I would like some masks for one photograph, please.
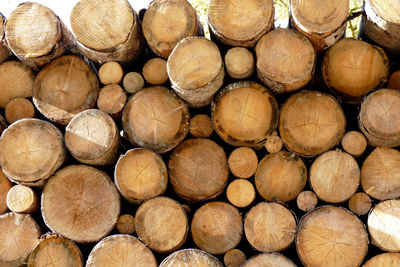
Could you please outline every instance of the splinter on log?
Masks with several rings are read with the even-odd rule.
[[[266,267],[264,266],[273,267],[296,267],[296,266],[291,260],[284,256],[279,253],[264,253],[253,257],[243,264],[242,267]]]
[[[395,267],[400,266],[400,253],[383,253],[375,256],[371,258],[367,261],[364,263],[363,267]]]
[[[51,230],[64,236],[76,242],[83,243],[97,242],[111,231],[115,227],[120,211],[120,201],[118,192],[109,177],[104,173],[92,167],[84,165],[71,165],[60,170],[53,176],[49,180],[45,186],[41,198],[41,206],[42,216],[45,223]]]
[[[5,175],[16,182],[24,184],[35,184],[39,185],[52,175],[63,163],[66,157],[66,152],[64,147],[62,133],[56,127],[49,123],[38,119],[22,119],[9,126],[3,133],[0,139],[0,164]]]
[[[301,220],[297,231],[296,244],[297,251],[302,263],[306,266],[359,266],[362,262],[368,250],[368,235],[364,225],[356,216],[346,209],[341,207],[327,206],[323,206],[312,211],[305,215]]]
[[[189,2],[185,0],[157,0],[151,2],[144,15],[142,25],[143,34],[151,50],[160,57],[167,59],[171,52],[178,42],[187,37],[198,35],[201,31],[200,24],[196,12]]]
[[[328,50],[323,59],[322,68],[323,76],[325,83],[330,90],[341,98],[342,100],[351,104],[359,104],[365,94],[374,89],[382,86],[387,80],[389,73],[389,61],[383,49],[357,39],[350,38],[346,38],[339,41]]]
[[[33,213],[39,210],[38,198],[35,192],[29,187],[22,185],[15,185],[8,191],[7,198],[7,206],[12,212],[19,213]]]
[[[371,211],[368,216],[368,230],[370,234],[371,238],[371,243],[384,251],[393,252],[400,252],[400,200],[386,200],[377,204]]]
[[[35,2],[26,2],[19,5],[10,15],[5,26],[5,36],[9,47],[18,58],[27,65],[36,70],[52,60],[60,56],[75,46],[75,41],[72,35],[61,20],[47,7]]]
[[[186,213],[180,204],[174,200],[166,197],[157,197],[143,203],[138,209],[135,216],[135,226],[138,237],[151,249],[159,253],[166,253],[175,251],[181,247],[185,243],[189,228],[188,223],[188,219]]]
[[[348,203],[349,209],[354,213],[361,216],[367,214],[371,208],[372,204],[372,202],[370,198],[367,194],[362,192],[358,192],[351,197]]]
[[[0,86],[1,90],[0,99],[0,107],[5,108],[6,104],[12,99],[18,97],[32,97],[32,90],[35,76],[32,70],[28,67],[20,62],[14,61],[7,61],[0,64]]]
[[[11,54],[10,52],[7,44],[5,38],[4,26],[6,21],[5,17],[0,12],[0,63],[1,63],[8,59],[8,58]]]
[[[169,177],[172,187],[177,194],[184,199],[193,202],[206,200],[214,198],[221,194],[228,180],[228,165],[226,156],[223,148],[213,141],[208,139],[189,139],[180,144],[172,153],[168,165]]]
[[[111,84],[104,87],[100,90],[99,95],[97,101],[97,105],[99,109],[107,113],[115,119],[119,119],[122,115],[122,111],[124,107],[127,100],[127,96],[125,92],[119,85],[115,84]]]
[[[27,267],[55,267],[60,266],[83,267],[84,265],[84,261],[80,249],[70,240],[60,236],[52,234],[54,235],[44,236],[40,242],[32,252],[28,259]]]
[[[226,70],[230,77],[237,79],[244,79],[248,78],[253,74],[255,67],[254,58],[252,53],[247,49],[243,47],[236,47],[229,49],[224,58]]]
[[[281,28],[272,31],[264,35],[258,42],[255,49],[257,60],[256,64],[258,77],[275,93],[281,93],[292,92],[305,86],[313,78],[316,61],[316,53],[310,42],[305,36],[294,30]]]
[[[25,98],[23,98],[18,97],[10,100],[5,107],[5,116],[7,121],[11,124],[16,121],[25,118],[31,118],[35,117],[35,110],[34,106],[31,101]]]
[[[248,1],[236,0],[211,0],[208,9],[208,24],[213,37],[224,44],[230,46],[234,46],[253,47],[260,37],[273,28],[274,20],[274,6],[272,0],[252,0]]]
[[[325,0],[316,2],[311,0],[292,0],[290,9],[291,11],[291,21],[295,28],[309,39],[317,51],[318,52],[322,52],[323,50],[328,48],[344,36],[349,8],[349,0]]]
[[[180,250],[175,252],[171,254],[162,261],[159,267],[171,267],[169,266],[180,267],[196,266],[207,267],[224,267],[217,258],[207,253],[202,250],[194,249],[186,249]]]
[[[244,229],[246,238],[252,247],[258,251],[265,252],[272,252],[281,251],[289,247],[294,240],[296,231],[296,219],[294,214],[288,209],[281,204],[275,203],[262,202],[252,207],[245,217],[244,222]]]
[[[258,192],[267,201],[277,201],[287,202],[296,198],[305,187],[307,180],[307,170],[301,158],[292,153],[284,151],[280,151],[280,152],[267,155],[260,161],[255,176],[255,184]]]
[[[103,64],[100,68],[98,74],[100,82],[105,85],[114,84],[119,84],[122,80],[124,76],[124,72],[121,66],[118,62],[111,61]]]
[[[247,146],[257,148],[262,148],[267,137],[270,133],[276,129],[278,118],[278,105],[273,95],[265,88],[259,84],[251,81],[243,81],[230,84],[220,91],[214,100],[211,107],[212,118],[214,127],[218,135],[226,142],[234,146]]]
[[[312,91],[302,91],[289,97],[283,105],[280,111],[279,130],[282,140],[286,147],[295,153],[305,157],[310,157],[315,156],[327,151],[338,144],[341,140],[345,132],[346,126],[346,121],[343,110],[335,98],[329,95],[320,92]]]
[[[224,74],[224,67],[220,52],[217,46],[211,41],[202,37],[188,37],[178,43],[168,58],[167,65],[167,71],[172,87],[180,97],[182,97],[190,106],[197,107],[201,107],[210,104],[213,96],[223,84]]]
[[[40,228],[30,215],[26,214],[18,214],[10,212],[0,215],[0,266],[3,262],[8,263],[12,266],[20,266],[26,259],[39,242],[39,240],[41,233]]]
[[[111,165],[117,158],[117,154],[119,146],[119,133],[116,125],[113,119],[104,112],[96,109],[89,109],[81,112],[74,116],[65,129],[65,144],[72,156],[80,162],[92,165]]]
[[[391,89],[395,89],[400,90],[400,70],[393,72],[390,76],[387,86],[387,88]]]
[[[144,64],[142,71],[144,79],[145,79],[148,84],[156,85],[160,85],[165,83],[168,79],[168,76],[166,67],[166,63],[167,63],[164,59],[160,58],[152,58]]]
[[[98,95],[99,83],[96,75],[84,60],[79,57],[78,56],[63,56],[54,60],[43,68],[36,77],[33,88],[33,102],[40,113],[50,120],[65,126],[72,118],[75,115],[81,111],[94,107]]]
[[[250,181],[243,179],[236,179],[229,184],[226,191],[227,198],[231,204],[232,203],[235,206],[239,208],[243,208],[249,206],[254,200],[256,196],[256,193],[254,187]]]
[[[200,207],[194,214],[191,226],[191,231],[192,237],[196,245],[207,252],[218,255],[223,254],[237,246],[241,240],[243,229],[242,217],[238,210],[233,206],[227,203],[217,201],[219,202],[210,202]]]
[[[361,156],[364,152],[367,146],[367,142],[365,136],[361,133],[357,131],[350,131],[345,134],[341,142],[342,144],[343,149],[348,153],[355,157],[357,157]]]
[[[122,215],[118,218],[116,227],[121,234],[131,234],[135,232],[135,219],[132,215],[128,214],[123,214],[125,215]]]
[[[257,168],[258,164],[258,160],[257,155],[253,149],[248,147],[239,147],[232,151],[228,159],[228,164],[229,168],[233,175],[239,178],[250,178],[255,172]]]
[[[369,145],[374,146],[396,147],[400,145],[400,91],[391,89],[380,89],[368,95],[362,102],[359,117],[359,127],[366,137]]]
[[[143,39],[137,14],[126,0],[80,0],[74,7],[70,15],[71,27],[77,41],[79,50],[88,58],[98,63],[102,63],[110,61],[115,61],[125,65],[130,63],[137,59],[140,53]]]
[[[378,200],[393,199],[400,197],[400,153],[398,150],[384,147],[376,147],[368,156],[364,161],[361,170],[361,185],[365,193]]]
[[[0,168],[0,214],[2,214],[6,212],[7,210],[7,202],[6,204],[7,195],[8,191],[12,188],[13,184],[10,181],[4,174],[2,170]]]
[[[100,241],[93,249],[90,253],[86,263],[86,267],[107,267],[111,266],[116,267],[124,267],[128,266],[143,267],[157,267],[157,262],[151,250],[136,238],[129,235],[111,235]]]
[[[141,74],[140,74],[136,72],[130,72],[126,74],[123,79],[123,86],[126,92],[133,94],[136,93],[143,88],[144,84],[144,80]]]
[[[303,191],[297,196],[297,200],[296,200],[298,208],[301,210],[305,212],[307,212],[312,210],[317,206],[318,200],[314,192],[312,191]]]
[[[168,180],[167,168],[161,157],[152,151],[142,148],[134,148],[136,149],[129,150],[123,155],[121,155],[115,167],[114,176],[114,181],[118,190],[127,201],[137,204],[143,201],[157,196],[162,194],[166,191]]]
[[[246,260],[246,256],[241,250],[237,249],[232,249],[225,253],[224,258],[224,263],[226,267],[240,267]]]
[[[131,143],[135,145],[150,149],[158,153],[164,153],[176,147],[186,136],[189,130],[189,117],[190,117],[186,103],[172,91],[162,86],[153,86],[141,90],[130,98],[125,106],[122,116],[122,123],[124,131],[128,136]]]
[[[189,130],[191,134],[195,137],[200,138],[206,138],[210,137],[213,132],[213,127],[211,119],[208,115],[204,114],[199,114],[197,115],[196,115],[190,119],[190,126]]]

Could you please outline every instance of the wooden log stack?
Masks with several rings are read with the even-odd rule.
[[[40,3],[23,3],[0,19],[0,266],[170,267],[361,266],[400,267],[400,63],[396,56],[400,50],[400,4],[395,0],[365,0],[362,21],[363,40],[343,37],[349,6],[348,0],[292,0],[290,4],[290,28],[274,28],[275,0],[210,0],[207,14],[209,24],[201,25],[195,9],[188,0],[154,0],[146,9],[136,13],[127,0],[81,0],[69,8],[71,29],[53,11]],[[203,28],[209,25],[212,39],[205,38]]]

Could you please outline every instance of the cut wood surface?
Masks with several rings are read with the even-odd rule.
[[[345,0],[325,0],[317,2],[310,0],[291,0],[291,21],[294,27],[307,37],[311,42],[317,51],[321,52],[331,46],[336,42],[343,37],[346,27],[347,18],[349,10],[349,1]]]
[[[228,165],[230,170],[233,175],[239,178],[250,178],[255,172],[257,168],[258,164],[258,160],[257,155],[253,149],[248,147],[239,147],[232,151],[228,159]]]
[[[39,210],[39,204],[37,195],[30,187],[22,185],[15,185],[8,191],[7,198],[7,206],[12,212],[19,213],[33,213]]]
[[[286,202],[295,199],[305,187],[307,180],[307,169],[303,162],[299,157],[292,153],[284,151],[281,151],[277,153],[266,155],[260,162],[257,168],[254,181],[258,192],[266,201],[279,201]]]
[[[309,157],[318,155],[329,150],[340,142],[345,132],[346,126],[346,121],[343,110],[335,98],[329,95],[320,92],[310,91],[302,91],[289,97],[280,109],[279,131],[284,144],[288,149],[302,156]]]
[[[63,163],[66,157],[66,152],[64,147],[62,133],[56,127],[49,123],[38,119],[23,119],[14,123],[4,131],[0,139],[0,164],[5,175],[14,181],[20,183],[31,183],[40,182],[50,177]]]
[[[394,199],[400,197],[400,152],[394,149],[382,147],[377,147],[372,151],[364,161],[361,170],[361,186],[366,193],[372,197],[379,200],[390,199]]]
[[[313,78],[316,61],[316,52],[308,39],[297,31],[290,29],[276,29],[264,35],[258,42],[255,49],[257,60],[257,72],[259,79],[265,83],[274,93],[283,93],[295,91],[305,86]]]
[[[166,67],[166,63],[167,63],[164,59],[160,58],[152,58],[144,64],[142,71],[144,79],[145,79],[148,84],[156,85],[160,85],[165,83],[168,79],[168,76]]]
[[[202,250],[194,249],[183,249],[185,250],[180,250],[173,253],[167,257],[161,262],[160,267],[168,267],[172,266],[177,267],[187,267],[191,266],[212,267],[224,267],[217,258],[209,254]]]
[[[135,231],[135,219],[132,215],[128,214],[123,214],[125,215],[122,215],[118,218],[116,227],[121,234],[133,234]]]
[[[167,59],[171,52],[178,42],[187,37],[198,35],[200,32],[200,24],[196,12],[189,2],[185,0],[155,0],[157,1],[152,1],[147,9],[143,18],[142,25],[143,34],[151,50],[160,57]]]
[[[313,210],[317,205],[318,201],[318,200],[314,192],[312,191],[303,191],[298,195],[296,200],[298,208],[303,211],[306,212]]]
[[[140,55],[143,39],[140,26],[136,12],[133,10],[128,1],[124,0],[80,0],[74,7],[70,15],[71,27],[77,41],[80,52],[90,59],[98,63],[102,63],[110,61],[115,61],[125,65],[134,62]]]
[[[250,205],[254,200],[256,196],[256,193],[254,187],[250,181],[243,179],[236,179],[229,184],[226,191],[227,198],[231,204],[232,203],[235,206],[239,208],[244,208]]]
[[[0,13],[0,63],[1,63],[8,59],[8,58],[11,54],[5,39],[4,24],[5,26],[6,19],[3,15],[3,14]]]
[[[220,91],[214,100],[211,107],[212,118],[214,127],[218,135],[229,144],[235,146],[248,146],[256,148],[260,148],[264,146],[264,142],[267,137],[276,127],[278,119],[278,105],[273,95],[264,87],[257,83],[250,81],[244,81],[230,84]]]
[[[114,84],[119,84],[122,80],[124,76],[124,72],[122,67],[121,66],[118,62],[111,61],[103,64],[100,68],[98,74],[100,82],[105,85]]]
[[[65,143],[68,150],[74,158],[83,163],[94,165],[109,165],[115,162],[118,156],[119,140],[119,133],[116,125],[112,118],[102,111],[95,109],[89,109],[81,112],[74,116],[65,129]]]
[[[0,170],[0,214],[4,214],[7,210],[7,201],[6,203],[7,195],[8,191],[12,188],[13,185],[10,180],[6,177],[1,169]]]
[[[153,86],[141,90],[129,99],[123,111],[122,118],[122,122],[124,130],[132,144],[153,150],[158,153],[164,153],[176,147],[186,136],[189,130],[189,115],[188,108],[185,102],[172,91],[162,86]]]
[[[267,139],[264,145],[267,151],[267,152],[272,153],[276,153],[280,151],[281,151],[282,147],[283,147],[283,143],[282,139],[278,136],[272,136],[270,135]]]
[[[100,241],[93,249],[90,253],[85,266],[88,267],[110,267],[108,266],[119,267],[133,266],[142,267],[157,267],[157,262],[151,250],[135,237],[128,235],[111,235]]]
[[[190,126],[189,130],[191,134],[195,137],[200,138],[206,138],[211,136],[214,130],[213,127],[211,119],[208,115],[204,114],[198,114],[196,115],[190,119]]]
[[[223,254],[237,246],[242,238],[243,228],[242,217],[238,210],[233,206],[227,203],[217,201],[219,202],[210,202],[200,207],[194,214],[191,226],[191,232],[193,240],[199,248],[209,253],[218,255]]]
[[[211,199],[221,194],[228,180],[228,165],[225,153],[221,146],[220,146],[213,141],[208,139],[198,138],[200,139],[189,139],[180,144],[173,152],[170,158],[168,165],[170,183],[175,192],[182,198],[193,202]]]
[[[355,157],[357,157],[361,156],[364,152],[367,146],[367,141],[364,135],[361,133],[357,131],[350,131],[345,134],[341,142],[342,144],[343,149],[348,153]]]
[[[351,38],[346,38],[339,41],[328,50],[323,59],[322,70],[325,83],[330,90],[341,98],[343,101],[355,104],[359,103],[366,93],[374,89],[379,88],[387,81],[389,70],[389,61],[383,49],[362,41]]]
[[[0,107],[5,108],[6,104],[12,99],[18,97],[31,97],[35,75],[31,69],[25,65],[19,62],[15,61],[7,61],[0,64],[0,86],[1,90],[0,99]]]
[[[99,95],[97,101],[97,107],[111,116],[116,119],[118,119],[122,116],[122,112],[124,107],[127,100],[127,96],[125,92],[119,85],[115,84],[111,84],[104,87],[100,90]]]
[[[123,86],[125,90],[129,93],[136,93],[143,88],[144,84],[144,80],[141,74],[140,74],[136,72],[130,72],[126,74],[123,79]]]
[[[255,68],[254,57],[252,53],[247,49],[243,47],[236,47],[229,49],[225,56],[224,60],[227,73],[229,74],[229,76],[235,79],[242,79],[249,78],[253,73]]]
[[[250,259],[243,264],[242,267],[262,267],[266,266],[271,267],[294,267],[296,266],[291,260],[279,253],[264,253],[255,256]]]
[[[254,0],[246,1],[236,0],[232,1],[224,0],[211,0],[208,9],[208,23],[211,32],[216,39],[226,45],[233,46],[253,47],[259,38],[273,27],[274,13],[274,6],[272,0],[263,1],[261,0]]]
[[[366,262],[364,263],[363,267],[396,267],[400,265],[400,253],[382,253],[373,257]]]
[[[76,242],[82,243],[97,242],[108,234],[115,227],[120,211],[120,201],[118,193],[109,177],[104,173],[92,167],[81,165],[70,165],[60,170],[49,180],[44,188],[41,199],[41,208],[43,220],[51,230],[64,236]]]
[[[364,215],[368,213],[372,206],[372,201],[369,196],[365,193],[361,192],[358,192],[351,197],[348,203],[349,209],[354,213],[358,215]]]
[[[224,258],[224,263],[226,267],[240,267],[246,260],[246,256],[241,250],[237,249],[232,249],[225,253]]]
[[[31,101],[25,98],[23,98],[18,97],[10,100],[5,107],[5,116],[7,121],[11,124],[16,121],[25,118],[31,118],[35,117],[35,110],[34,106]]]
[[[147,201],[142,204],[137,211],[135,217],[135,228],[139,238],[151,249],[160,253],[166,253],[177,250],[185,243],[189,228],[186,213],[180,204],[174,200],[166,197],[158,197]]]
[[[180,97],[182,97],[190,106],[197,107],[201,107],[210,104],[212,97],[219,89],[223,85],[224,71],[223,61],[219,49],[212,41],[202,37],[187,37],[178,43],[168,58],[167,65],[167,71],[172,87]]]
[[[389,78],[388,83],[386,87],[390,89],[395,89],[400,90],[400,72],[399,70],[392,73]]]
[[[296,219],[293,213],[283,205],[278,203],[262,202],[252,207],[245,217],[244,224],[245,237],[252,247],[258,251],[265,252],[270,252],[281,251],[289,247],[294,240],[296,232]]]
[[[33,88],[33,102],[38,110],[48,119],[62,125],[68,124],[72,117],[81,111],[94,107],[98,95],[99,83],[96,75],[84,60],[76,56],[63,56],[53,61],[42,69],[36,77]]]
[[[84,261],[80,249],[70,240],[60,236],[54,235],[47,235],[49,236],[44,236],[40,242],[35,248],[29,256],[27,266],[30,267],[65,267],[69,266],[74,267],[84,267]]]

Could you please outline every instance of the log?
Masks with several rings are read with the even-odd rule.
[[[236,82],[228,85],[218,93],[213,102],[211,108],[211,113],[214,127],[218,135],[227,143],[234,146],[247,146],[255,148],[260,148],[264,146],[265,140],[270,133],[275,130],[278,119],[278,105],[273,95],[264,87],[257,83],[250,81],[245,81],[241,82]]]
[[[8,211],[7,202],[7,195],[8,191],[12,188],[13,185],[10,180],[6,177],[1,169],[0,170],[0,215],[6,213],[7,209]]]
[[[12,266],[20,266],[26,259],[39,242],[39,240],[41,233],[39,226],[31,216],[27,214],[18,214],[10,212],[0,215],[0,264],[9,264]]]
[[[400,72],[399,70],[392,73],[389,78],[388,83],[386,87],[389,89],[395,89],[400,90]]]
[[[243,264],[242,267],[262,267],[266,266],[273,267],[294,267],[296,266],[291,260],[284,256],[279,253],[263,253],[253,257]]]
[[[36,71],[49,62],[67,52],[75,47],[75,41],[71,33],[60,19],[56,16],[52,10],[45,6],[38,3],[30,2],[26,2],[19,5],[10,15],[5,26],[5,37],[9,47],[14,54],[25,64]]]
[[[185,243],[189,228],[186,213],[180,204],[174,200],[166,197],[157,197],[143,203],[136,212],[135,218],[135,227],[139,238],[152,250],[159,253],[168,253],[177,250]]]
[[[287,149],[295,153],[305,157],[313,157],[327,151],[338,144],[339,144],[345,132],[346,126],[346,121],[343,110],[335,98],[324,93],[312,91],[302,91],[289,97],[282,106],[280,111],[279,130],[282,140]]]
[[[358,192],[351,197],[348,203],[349,209],[354,213],[360,216],[363,215],[367,214],[371,208],[372,204],[372,200],[370,198],[367,194],[362,192]]]
[[[338,149],[326,152],[318,157],[311,165],[309,181],[311,187],[317,196],[323,201],[331,203],[339,203],[347,201],[358,189],[360,182],[360,170],[356,161],[351,155]]]
[[[382,47],[395,56],[400,55],[400,30],[399,7],[399,3],[395,0],[366,0],[363,6],[364,12],[361,21],[361,28],[360,26],[361,35],[365,36]]]
[[[213,96],[223,84],[224,74],[224,68],[222,59],[218,47],[211,41],[202,37],[187,37],[178,43],[168,58],[167,65],[167,71],[172,87],[178,95],[184,99],[191,107],[201,107],[210,104]]]
[[[66,152],[64,147],[62,133],[56,127],[49,123],[38,119],[22,119],[9,126],[3,133],[0,139],[0,164],[5,175],[14,182],[29,185],[35,184],[40,185],[56,171],[64,162],[66,158]]]
[[[105,112],[115,119],[121,118],[123,109],[127,100],[127,96],[125,92],[119,85],[115,84],[111,84],[104,87],[100,90],[99,95],[97,101],[97,107],[101,110]]]
[[[213,199],[222,193],[228,180],[228,165],[226,156],[224,150],[217,144],[213,141],[208,139],[188,139],[175,148],[170,157],[168,165],[170,183],[175,192],[182,198],[188,201],[195,202]]]
[[[272,154],[272,153],[276,153],[280,151],[281,151],[282,147],[283,147],[283,143],[282,139],[278,136],[277,135],[275,136],[271,136],[267,137],[265,144],[266,145],[264,145],[267,151],[268,152]]]
[[[346,209],[340,207],[328,206],[324,206],[315,209],[304,216],[301,220],[297,231],[296,244],[297,252],[302,262],[306,266],[360,266],[367,252],[368,248],[368,235],[364,225],[357,217]]]
[[[370,153],[364,161],[361,168],[361,185],[363,190],[370,196],[378,200],[393,199],[400,197],[400,152],[394,149],[382,147],[377,147]]]
[[[395,267],[400,265],[400,253],[381,253],[371,258],[367,261],[364,263],[363,267]]]
[[[191,226],[191,232],[193,240],[199,248],[209,253],[217,255],[221,255],[234,248],[238,245],[242,237],[243,229],[242,217],[238,210],[233,206],[224,202],[214,201],[216,202],[210,202],[200,207],[194,214]]]
[[[122,122],[124,131],[128,136],[130,142],[134,145],[150,149],[158,153],[164,153],[171,150],[179,144],[186,136],[189,130],[189,115],[188,108],[185,102],[174,93],[166,88],[161,86],[156,86],[143,89],[130,98],[124,108],[122,116]]]
[[[123,214],[125,215],[122,215],[118,218],[116,227],[121,234],[133,234],[135,231],[135,219],[132,215],[128,214]]]
[[[49,266],[53,267],[60,266],[69,266],[84,267],[84,262],[80,248],[71,241],[63,237],[56,235],[52,234],[50,235],[44,236],[40,242],[32,252],[29,256],[27,266],[30,267],[40,267]]]
[[[9,210],[15,213],[36,213],[39,209],[39,204],[37,195],[30,187],[22,185],[15,185],[8,191],[7,198],[7,206]]]
[[[6,122],[6,121],[2,115],[0,115],[0,135],[2,134],[5,129],[7,129],[8,125]]]
[[[97,77],[85,61],[79,57],[75,56],[63,56],[54,60],[43,68],[36,77],[33,87],[33,102],[38,110],[42,114],[48,119],[64,126],[78,113],[86,109],[93,108],[95,104],[98,95],[99,85]]]
[[[292,92],[300,89],[307,85],[314,75],[314,71],[316,64],[316,53],[311,43],[305,36],[294,30],[290,29],[276,29],[264,35],[258,42],[255,48],[257,61],[256,65],[258,78],[270,88],[275,93],[281,93]]]
[[[255,67],[254,58],[252,53],[247,49],[243,47],[235,47],[230,49],[229,49],[224,58],[225,66],[226,70],[230,77],[237,79],[244,79],[249,78],[253,74]]]
[[[1,63],[8,59],[11,54],[6,41],[5,38],[4,26],[6,21],[6,18],[0,12],[0,63]]]
[[[35,116],[35,110],[34,106],[31,101],[25,98],[23,98],[17,97],[12,99],[6,104],[5,109],[5,117],[7,121],[11,124],[18,120],[26,118],[34,118]]]
[[[0,96],[0,107],[5,108],[6,104],[12,99],[18,97],[32,97],[32,91],[35,75],[31,69],[25,65],[19,62],[15,61],[7,61],[0,64],[0,88],[2,88]]]
[[[345,134],[341,142],[344,151],[345,151],[350,154],[354,157],[358,157],[362,155],[364,152],[367,146],[367,141],[364,135],[361,133],[357,131],[350,131]]]
[[[224,267],[217,258],[209,254],[204,251],[196,249],[186,249],[180,250],[175,252],[171,254],[162,261],[159,267],[167,267],[171,266],[178,267],[197,266],[208,267]]]
[[[136,72],[130,72],[126,74],[125,75],[123,79],[123,86],[126,92],[133,94],[136,93],[143,88],[144,84],[144,80],[141,74],[140,74]]]
[[[128,65],[138,58],[142,49],[143,38],[137,14],[126,0],[80,0],[74,7],[70,16],[71,26],[77,42],[78,47],[81,53],[90,59],[100,64],[111,61],[115,61],[123,65]]]
[[[165,59],[166,60],[178,42],[187,37],[199,35],[202,29],[196,12],[189,2],[185,0],[157,0],[152,2],[151,2],[144,15],[142,25],[143,34],[151,50],[157,55]]]
[[[344,36],[345,33],[347,18],[349,10],[349,1],[345,0],[337,0],[331,1],[327,0],[321,1],[317,3],[313,1],[309,0],[304,1],[300,0],[292,0],[290,8],[291,10],[290,14],[291,22],[296,29],[310,40],[317,52],[321,52],[331,46]]]
[[[250,181],[243,179],[234,179],[228,186],[226,192],[227,198],[231,204],[239,208],[244,208],[250,205],[255,200],[256,194],[254,187]]]
[[[129,150],[123,155],[121,155],[115,166],[114,177],[114,181],[117,188],[120,193],[125,199],[131,203],[138,204],[145,200],[164,194],[167,188],[168,178],[167,168],[160,156],[150,150],[139,148]]]
[[[96,242],[104,237],[115,227],[120,211],[120,201],[118,193],[109,177],[104,173],[92,167],[81,165],[70,165],[58,171],[47,183],[44,188],[41,199],[41,210],[43,219],[48,228],[57,233],[78,243],[85,243]]]
[[[211,136],[214,130],[213,127],[211,119],[208,115],[204,114],[198,114],[196,115],[190,119],[190,124],[189,122],[190,127],[189,130],[192,135],[193,136],[197,138],[207,138]]]
[[[249,212],[246,215],[244,221],[244,228],[246,239],[253,248],[261,252],[272,252],[281,251],[289,247],[294,240],[296,231],[296,219],[294,213],[292,212],[284,206],[278,203],[273,203],[261,202],[251,208]]]
[[[359,117],[359,127],[367,139],[368,144],[371,146],[377,146],[396,147],[400,145],[400,90],[384,89],[380,89],[368,95],[362,102]]]
[[[94,247],[90,253],[86,263],[86,267],[106,267],[110,266],[121,267],[127,266],[148,267],[157,267],[157,262],[151,250],[135,237],[128,235],[111,235],[102,240]]]
[[[246,260],[246,256],[241,250],[237,249],[232,249],[225,253],[224,258],[224,263],[226,267],[240,267]]]
[[[400,214],[399,210],[400,206],[400,200],[386,200],[379,203],[373,208],[369,214],[367,223],[369,232],[371,237],[371,243],[379,248],[384,251],[393,252],[400,252],[400,235],[399,231],[400,223]]]
[[[299,209],[305,212],[311,211],[312,210],[317,206],[318,200],[314,192],[312,191],[302,191],[297,197],[296,202]]]
[[[168,75],[166,65],[167,62],[163,59],[161,58],[152,58],[144,64],[142,71],[144,79],[145,79],[148,84],[156,85],[160,85],[163,84],[168,81]]]
[[[266,155],[259,163],[255,176],[255,184],[258,192],[266,201],[278,201],[287,202],[293,200],[301,193],[305,186],[307,181],[307,169],[300,157],[299,157],[292,153],[284,151],[281,151],[277,153]]]
[[[105,63],[100,67],[98,74],[100,82],[105,85],[114,84],[119,84],[122,80],[124,76],[124,72],[122,67],[121,66],[118,62],[110,61]]]
[[[230,170],[233,175],[239,178],[250,178],[255,172],[257,168],[258,164],[258,160],[257,155],[253,149],[248,147],[239,147],[233,150],[228,159],[228,165]]]
[[[374,89],[379,88],[386,82],[389,74],[389,60],[383,49],[372,45],[362,41],[351,38],[346,38],[341,40],[331,47],[326,53],[323,59],[322,67],[323,77],[326,85],[332,92],[338,96],[345,102],[352,104],[359,104],[365,94]]]
[[[274,6],[272,0],[263,1],[259,0],[253,0],[244,2],[239,0],[230,1],[224,0],[212,0],[209,5],[208,12],[208,23],[211,34],[220,42],[229,46],[233,46],[254,47],[254,46],[260,37],[273,28],[274,12]]]
[[[94,165],[110,165],[116,161],[119,147],[119,138],[120,140],[118,129],[113,119],[104,112],[96,109],[89,109],[81,112],[74,116],[65,129],[65,143],[68,150],[75,159],[83,163]]]

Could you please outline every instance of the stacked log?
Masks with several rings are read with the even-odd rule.
[[[6,21],[5,17],[0,12],[0,63],[4,62],[10,55],[11,54],[7,45],[5,39],[4,25]]]

